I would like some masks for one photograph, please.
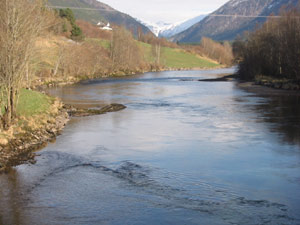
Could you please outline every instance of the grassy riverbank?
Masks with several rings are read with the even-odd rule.
[[[30,117],[39,114],[44,114],[48,112],[54,100],[48,96],[39,92],[29,90],[25,89],[23,89],[22,88],[17,107],[17,113],[21,116]]]
[[[63,111],[61,102],[44,94],[34,91],[22,89],[17,107],[17,118],[13,125],[7,130],[0,130],[0,172],[6,171],[9,167],[18,165],[30,159],[33,159],[32,151],[37,149],[44,145],[49,141],[55,138],[63,128],[68,120],[68,114]]]

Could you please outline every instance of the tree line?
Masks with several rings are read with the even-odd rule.
[[[300,82],[300,13],[299,8],[297,8],[286,10],[282,9],[280,13],[280,17],[273,18],[269,18],[264,25],[252,33],[246,34],[246,37],[240,38],[234,42],[233,47],[236,62],[238,63],[238,74],[241,79],[248,80],[254,80],[256,76],[262,75],[276,78],[277,79],[287,79],[296,82]]]

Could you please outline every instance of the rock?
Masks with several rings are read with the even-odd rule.
[[[108,105],[101,108],[100,111],[105,113],[108,112],[113,112],[120,111],[126,108],[127,107],[121,104],[118,104],[114,103],[109,105]]]
[[[96,115],[104,114],[110,112],[116,112],[122,110],[126,108],[127,107],[121,104],[112,103],[114,104],[107,105],[103,107],[100,109],[76,109],[75,111],[73,110],[68,112],[70,116],[77,117],[82,117]]]

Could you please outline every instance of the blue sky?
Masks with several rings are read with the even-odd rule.
[[[128,14],[139,19],[151,22],[155,22],[162,21],[172,23],[181,21],[203,14],[214,11],[229,0],[180,0],[182,1],[174,0],[136,0],[99,0],[102,2],[107,4],[116,9],[120,11]]]

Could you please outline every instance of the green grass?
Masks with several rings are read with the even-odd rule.
[[[51,98],[43,94],[38,92],[25,89],[21,89],[20,95],[17,107],[17,111],[18,115],[23,116],[30,116],[42,113],[47,113],[50,107],[52,102]]]
[[[163,48],[163,52],[162,53],[165,66],[172,68],[213,68],[219,66],[219,64],[213,62],[203,58],[198,57],[198,56],[191,53],[189,53],[179,49],[169,48]]]
[[[202,58],[196,55],[177,48],[171,48],[163,47],[162,50],[161,61],[166,67],[173,68],[213,68],[218,66],[220,65],[208,59]],[[139,46],[143,49],[145,57],[145,59],[149,62],[154,62],[154,58],[152,54],[152,48],[150,44],[139,42]]]

